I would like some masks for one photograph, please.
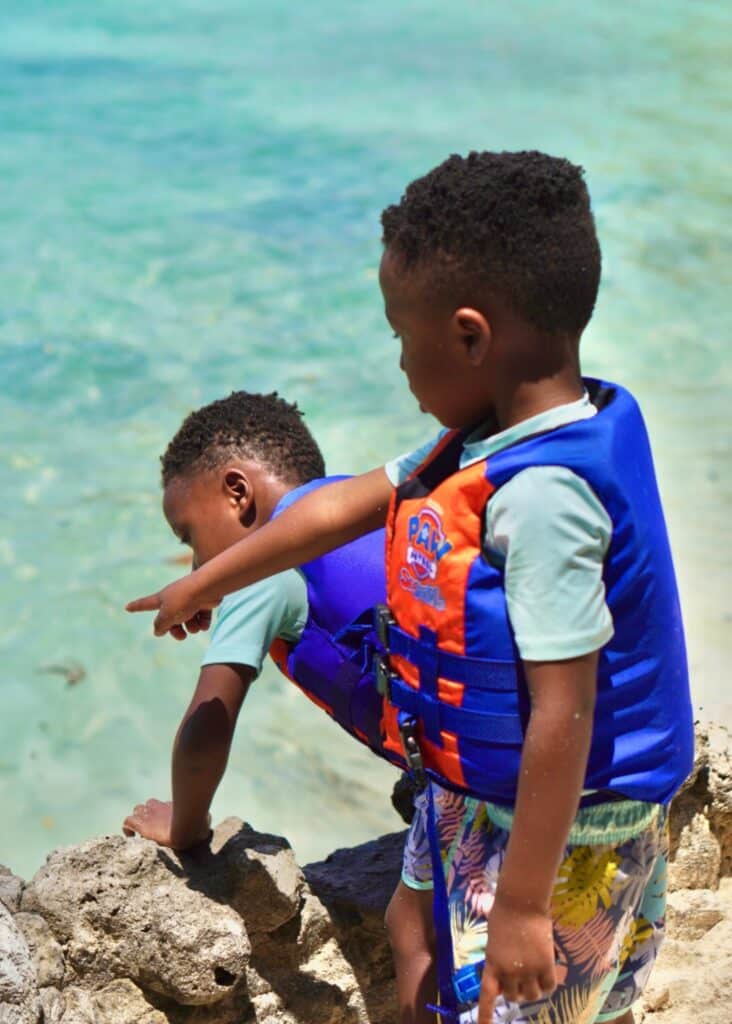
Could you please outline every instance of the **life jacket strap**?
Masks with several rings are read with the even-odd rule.
[[[509,746],[514,746],[523,742],[523,731],[520,719],[517,715],[502,715],[476,709],[449,705],[428,694],[414,688],[392,673],[386,679],[386,693],[391,703],[402,712],[423,722],[430,720],[436,721],[438,732],[448,732],[467,740]]]
[[[475,689],[509,692],[516,691],[518,684],[518,678],[515,660],[502,660],[471,657],[446,652],[437,647],[435,642],[425,637],[416,638],[394,624],[393,620],[388,625],[383,642],[389,653],[400,656],[421,671],[436,672],[437,676],[459,683],[466,684]]]
[[[427,794],[427,830],[432,864],[433,886],[433,915],[436,939],[439,1005],[428,1004],[428,1008],[456,1024],[465,1024],[477,1018],[473,1012],[480,993],[480,984],[483,962],[465,966],[455,971],[448,893],[440,846],[439,830],[437,824],[433,786],[429,784]]]
[[[432,868],[433,892],[433,915],[436,938],[439,1005],[427,1004],[427,1008],[454,1024],[472,1024],[476,1019],[476,1005],[480,992],[480,980],[483,963],[466,965],[455,972],[448,892],[441,852],[434,797],[434,789],[427,778],[419,743],[416,718],[402,711],[398,716],[398,724],[405,758],[410,774],[420,791],[427,790],[427,830]],[[389,687],[393,685],[392,674],[389,672]]]

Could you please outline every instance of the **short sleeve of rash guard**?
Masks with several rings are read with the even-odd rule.
[[[264,660],[274,639],[280,637],[290,641],[298,641],[307,620],[308,610],[307,588],[304,578],[297,570],[288,570],[226,596],[218,607],[208,647],[202,660],[202,666],[214,664],[235,664],[251,666],[259,675]]]
[[[488,504],[486,523],[486,544],[495,561],[504,565],[507,608],[519,651],[523,660],[550,661],[582,656],[602,647],[613,635],[613,621],[604,596],[603,563],[611,539],[612,524],[602,503],[584,480],[565,467],[545,466],[526,468],[498,490]]]

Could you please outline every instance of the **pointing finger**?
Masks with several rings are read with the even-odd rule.
[[[125,607],[128,612],[133,612],[151,611],[159,609],[162,604],[162,599],[160,593],[157,593],[136,599],[127,603]]]

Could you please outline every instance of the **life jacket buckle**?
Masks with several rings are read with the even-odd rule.
[[[377,692],[391,702],[391,682],[394,675],[390,668],[387,658],[380,654],[376,653],[373,659],[373,668],[376,680]]]
[[[411,775],[419,791],[424,790],[428,781],[417,736],[417,723],[416,719],[409,717],[399,722],[399,730],[401,738],[404,756]]]
[[[374,620],[376,632],[380,643],[385,650],[388,651],[389,643],[389,628],[395,624],[395,620],[388,606],[384,604],[378,604],[374,610]]]

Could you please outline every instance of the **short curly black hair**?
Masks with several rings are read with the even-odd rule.
[[[276,393],[264,394],[235,391],[229,396],[206,405],[188,415],[161,457],[162,484],[165,488],[172,479],[204,470],[214,469],[236,456],[258,461],[280,479],[295,486],[326,475],[324,461],[319,448],[303,421],[303,415],[296,405],[287,402]]]
[[[382,215],[384,246],[402,260],[405,270],[419,270],[429,291],[462,301],[491,298],[502,302],[544,333],[578,335],[588,323],[595,305],[601,272],[601,256],[582,168],[562,159],[534,151],[517,152],[472,152],[466,157],[453,155],[429,173],[411,183],[399,203],[386,208]]]

